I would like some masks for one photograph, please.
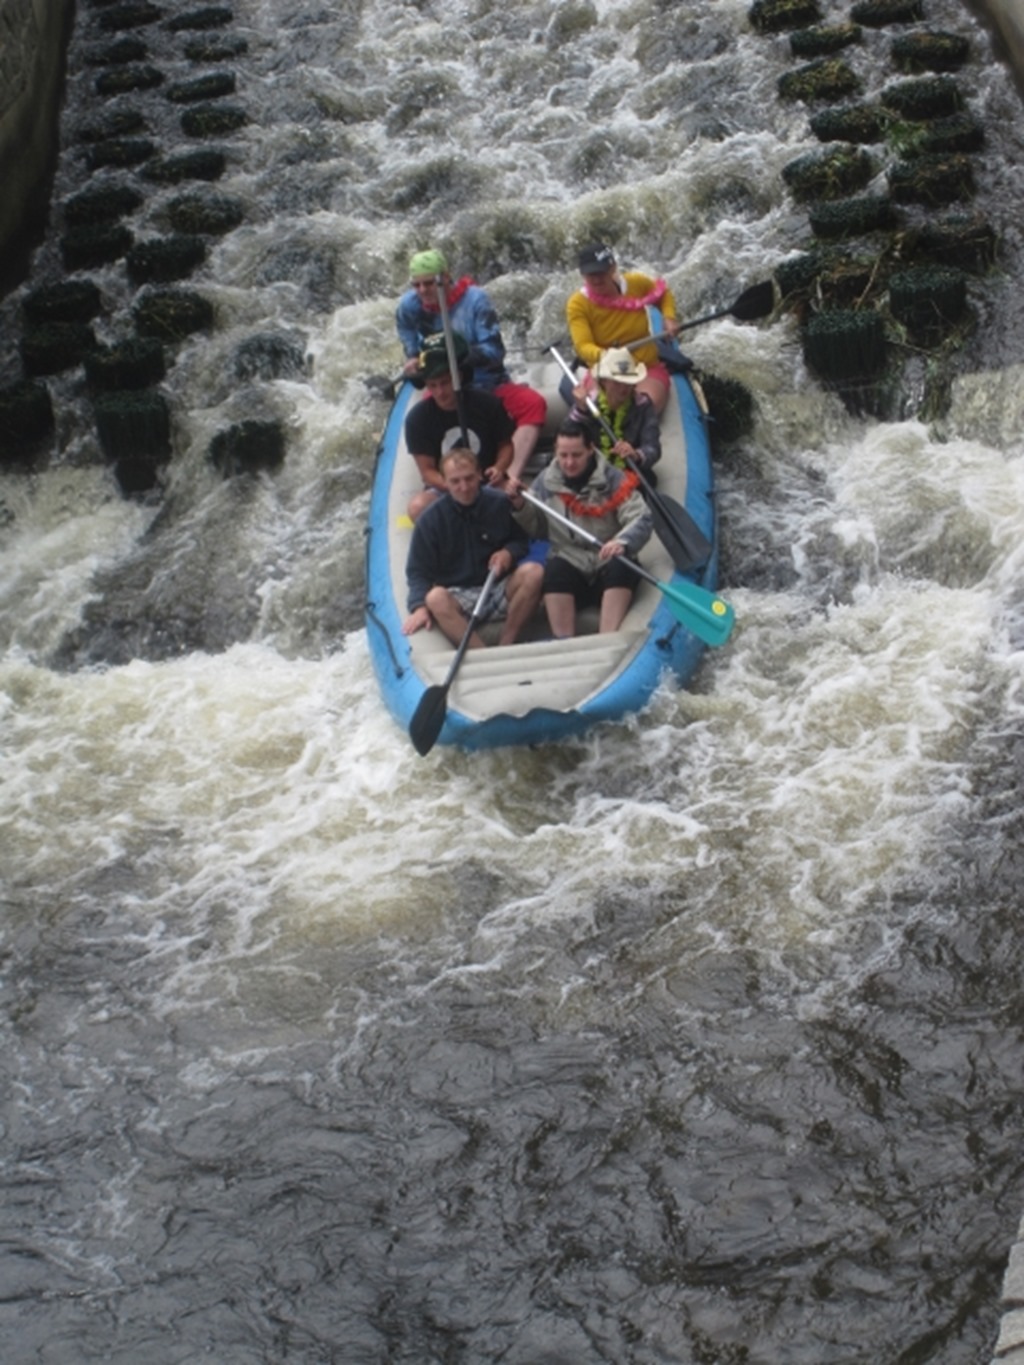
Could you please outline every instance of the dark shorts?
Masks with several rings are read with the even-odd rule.
[[[637,575],[618,557],[606,561],[592,581],[579,569],[557,554],[548,556],[544,570],[543,593],[562,593],[572,595],[578,605],[587,605],[599,602],[604,591],[609,588],[626,587],[631,589],[635,586]]]
[[[547,405],[543,395],[526,385],[509,382],[498,386],[494,392],[517,427],[528,425],[544,426],[547,414]]]

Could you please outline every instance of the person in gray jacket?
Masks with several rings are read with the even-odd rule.
[[[509,480],[508,491],[516,519],[533,538],[548,536],[550,547],[544,567],[543,600],[552,634],[558,639],[575,635],[577,606],[598,600],[600,604],[599,632],[615,631],[621,626],[632,600],[637,575],[620,560],[623,555],[635,556],[652,535],[652,519],[638,488],[637,475],[611,465],[596,449],[592,431],[588,424],[569,418],[557,432],[553,459],[532,484],[530,494],[605,543],[599,549],[577,537],[565,526],[522,497],[523,485],[517,480]]]

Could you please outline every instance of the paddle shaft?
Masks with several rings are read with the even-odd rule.
[[[677,325],[677,331],[683,331],[726,316],[734,316],[744,322],[767,316],[774,306],[774,288],[771,280],[749,287],[730,306]],[[662,334],[652,334],[626,343],[625,348],[631,351],[645,345],[657,342]]]
[[[440,734],[444,724],[447,708],[447,695],[465,653],[481,612],[494,583],[499,576],[499,570],[492,568],[476,600],[464,633],[454,656],[443,684],[433,685],[425,691],[410,722],[409,731],[414,747],[421,756],[425,756],[433,746]]]
[[[523,489],[519,491],[523,498],[532,503],[554,520],[562,524],[572,533],[584,541],[598,548],[602,548],[604,543],[597,537],[581,527],[537,497]],[[656,586],[659,582],[655,576],[637,562],[627,556],[623,556],[624,561],[640,575]]]
[[[461,375],[455,352],[454,337],[446,294],[446,287],[443,280],[438,278],[438,299],[442,320],[449,367],[456,399],[456,407],[463,445],[467,450],[470,446],[461,381]]]
[[[467,626],[454,657],[444,684],[445,692],[449,689],[469,644],[470,639],[488,596],[494,584],[500,575],[500,571],[492,567],[473,607]]]

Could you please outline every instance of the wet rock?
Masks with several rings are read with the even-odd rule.
[[[150,457],[161,460],[169,458],[171,451],[171,428],[169,407],[164,395],[151,389],[106,392],[95,399],[93,407],[99,441],[104,454],[110,461],[129,460]]]
[[[190,179],[209,181],[219,179],[225,172],[227,161],[226,154],[220,149],[198,149],[164,158],[146,165],[141,172],[144,178],[164,183],[178,183]]]
[[[893,39],[891,51],[894,66],[901,71],[910,72],[932,71],[945,72],[956,70],[966,62],[970,54],[970,42],[965,35],[934,31],[906,33]]]
[[[303,339],[280,333],[259,333],[243,340],[235,350],[233,358],[233,370],[238,380],[249,381],[256,379],[269,380],[282,377],[289,378],[304,375],[306,367]]]
[[[102,303],[99,287],[90,279],[71,279],[33,289],[24,299],[22,305],[24,316],[30,323],[65,322],[88,322],[101,311]]]
[[[48,387],[40,380],[25,380],[0,389],[0,461],[8,465],[25,461],[54,431],[54,414]]]
[[[859,25],[848,23],[833,25],[821,25],[796,31],[789,36],[790,50],[794,56],[803,59],[809,59],[829,55],[862,40],[862,31]]]
[[[801,28],[818,22],[823,16],[816,0],[755,0],[748,13],[751,24],[758,31],[764,33],[775,33],[790,29]]]
[[[191,137],[202,137],[219,136],[239,129],[248,123],[248,115],[243,107],[235,105],[220,105],[207,103],[195,106],[182,113],[181,126],[184,133]]]
[[[21,337],[19,348],[23,367],[27,375],[36,376],[55,374],[71,368],[81,363],[85,354],[96,349],[96,340],[93,330],[88,324],[77,322],[52,322],[28,328]]]
[[[891,24],[915,22],[921,20],[924,16],[923,0],[862,0],[851,7],[850,15],[852,20],[867,27],[883,27]]]
[[[69,226],[80,226],[110,223],[132,212],[144,202],[142,194],[131,186],[112,184],[96,189],[89,189],[66,200],[63,206],[65,219]]]
[[[967,307],[966,278],[961,271],[950,267],[924,266],[894,273],[889,280],[890,309],[894,318],[905,326],[915,340],[926,345],[934,345],[961,322]]]
[[[157,21],[162,17],[162,12],[158,7],[143,0],[130,0],[129,3],[115,4],[104,10],[97,16],[97,25],[102,32],[113,32],[141,27]]]
[[[199,63],[204,62],[218,62],[228,60],[245,54],[248,49],[248,41],[240,35],[218,35],[217,37],[192,39],[185,44],[184,55],[190,61]]]
[[[809,219],[812,230],[816,236],[830,240],[859,236],[873,231],[890,229],[898,225],[898,217],[889,198],[881,195],[867,195],[854,198],[814,204],[809,211]]]
[[[209,73],[194,79],[173,84],[166,91],[166,98],[175,103],[194,103],[205,100],[209,100],[234,93],[236,88],[236,79],[234,73],[226,71]]]
[[[147,292],[136,305],[134,311],[135,324],[140,335],[153,337],[168,343],[179,342],[195,332],[209,330],[214,324],[214,311],[212,303],[203,296],[192,291],[172,289]]]
[[[72,228],[60,238],[60,248],[63,261],[68,270],[92,269],[119,259],[129,250],[134,240],[132,232],[122,224],[104,224],[103,223]]]
[[[870,156],[861,149],[839,148],[827,152],[805,154],[783,167],[782,177],[798,201],[817,199],[838,199],[864,187],[875,173],[875,164]]]
[[[227,6],[207,6],[188,11],[169,20],[165,26],[169,32],[178,32],[194,30],[206,30],[224,27],[233,21],[234,15],[233,10]]]
[[[884,371],[886,363],[886,341],[883,317],[874,310],[843,310],[836,309],[819,313],[812,317],[801,335],[806,363],[825,381],[838,382],[861,381],[875,379]]]
[[[102,73],[96,78],[95,87],[97,94],[108,97],[128,92],[153,89],[161,85],[164,80],[163,73],[157,68],[149,64],[122,66]]]
[[[111,346],[101,347],[85,357],[84,366],[87,381],[93,389],[107,391],[143,389],[158,383],[166,376],[166,366],[163,347],[157,338],[129,338]]]
[[[952,266],[976,274],[983,273],[993,267],[997,259],[998,241],[995,231],[982,215],[975,213],[960,213],[954,212],[931,220],[906,236],[905,251],[914,259]]]
[[[821,58],[780,76],[777,85],[780,98],[806,101],[838,99],[855,93],[860,89],[860,81],[851,67],[842,58]]]
[[[810,120],[811,130],[820,141],[842,141],[858,144],[868,144],[882,142],[891,116],[877,105],[864,104],[825,109],[813,115]]]
[[[698,376],[709,408],[709,430],[713,452],[720,453],[724,447],[734,443],[749,434],[754,424],[754,399],[750,390],[738,380],[702,373]]]
[[[126,254],[126,266],[129,278],[136,285],[147,283],[167,283],[184,278],[205,261],[207,248],[202,238],[194,235],[177,234],[162,238],[155,238],[136,244]]]
[[[138,109],[125,108],[113,110],[94,123],[84,125],[78,132],[77,140],[84,143],[100,142],[132,135],[136,133],[148,131],[148,125],[142,113]]]
[[[239,199],[224,195],[194,193],[180,196],[171,201],[167,208],[168,218],[172,227],[179,233],[192,234],[221,235],[234,229],[243,221],[245,212],[244,205]]]
[[[283,461],[285,454],[285,442],[283,429],[277,421],[252,419],[240,422],[216,434],[211,442],[209,453],[212,463],[227,477],[240,473],[277,468]]]
[[[133,35],[120,38],[111,43],[105,44],[87,51],[84,58],[86,63],[93,66],[110,66],[141,62],[145,61],[149,54],[147,44],[138,36]]]
[[[126,138],[98,142],[88,147],[85,155],[86,163],[91,170],[107,167],[120,167],[124,168],[139,165],[151,159],[156,154],[156,144],[148,138]]]
[[[114,474],[121,491],[126,497],[137,497],[148,493],[159,486],[161,461],[151,457],[133,456],[120,459],[114,462]]]
[[[888,169],[887,174],[893,199],[899,202],[938,206],[969,199],[975,194],[975,186],[972,163],[967,155],[956,153],[923,155],[906,162],[897,162]]]
[[[882,104],[908,120],[921,120],[959,113],[963,106],[963,98],[956,81],[951,77],[943,75],[928,78],[899,82],[883,89],[880,97]]]

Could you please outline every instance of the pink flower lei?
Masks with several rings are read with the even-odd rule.
[[[581,285],[581,291],[589,301],[599,306],[622,311],[639,311],[650,305],[658,305],[668,289],[667,282],[662,278],[658,278],[649,292],[640,298],[621,294],[614,296],[598,295],[591,291],[588,282]]]

